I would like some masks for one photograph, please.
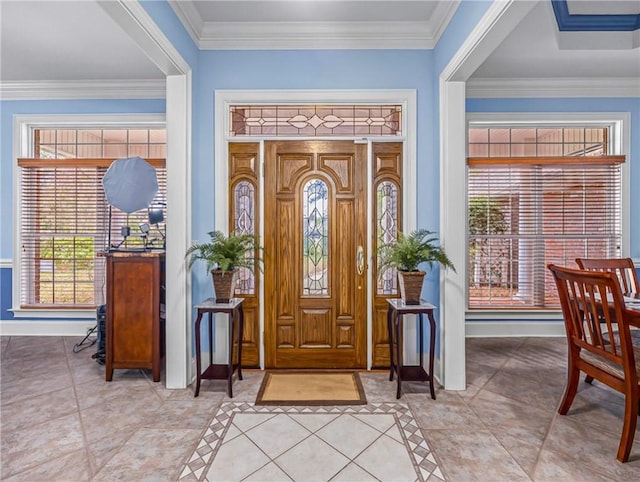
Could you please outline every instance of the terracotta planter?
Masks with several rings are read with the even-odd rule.
[[[416,305],[420,304],[420,301],[423,283],[426,272],[424,271],[398,271],[398,281],[402,300],[408,305]]]
[[[221,270],[212,270],[211,273],[213,281],[215,298],[218,303],[228,303],[234,296],[237,277],[237,270],[229,271],[223,273]]]

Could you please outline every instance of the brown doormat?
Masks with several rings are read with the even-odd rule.
[[[277,371],[265,373],[255,404],[260,405],[316,406],[321,405],[363,405],[367,403],[361,381],[357,372],[327,371]]]

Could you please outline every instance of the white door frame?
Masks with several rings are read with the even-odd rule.
[[[261,143],[260,171],[262,174],[264,161],[262,157],[264,138],[255,137],[247,138],[229,136],[229,106],[241,104],[269,104],[273,105],[292,104],[399,104],[403,106],[403,129],[404,135],[400,140],[404,142],[403,163],[403,222],[406,230],[414,229],[416,225],[416,205],[417,95],[416,90],[223,90],[216,90],[215,95],[215,158],[214,162],[215,178],[215,229],[227,232],[229,224],[228,213],[228,142],[237,142],[248,141]],[[367,367],[371,368],[372,296],[373,283],[370,277],[368,281],[367,346]],[[260,318],[260,366],[264,369],[264,313],[261,309]],[[260,196],[259,201],[260,219],[264,219],[264,176],[260,174]],[[215,359],[226,360],[226,346],[222,343],[216,345]],[[221,334],[215,339],[226,340],[227,323],[216,324],[216,330]],[[371,158],[371,141],[391,141],[390,136],[369,139],[368,157]],[[264,308],[264,282],[260,282],[259,291],[260,306]],[[373,259],[371,246],[367,246],[367,258],[370,266]],[[371,219],[367,219],[367,240],[371,239]],[[415,339],[415,329],[408,329],[406,335],[408,339]],[[297,137],[295,138],[277,137],[273,140],[301,140],[310,138]],[[264,225],[259,226],[259,235],[264,238]],[[368,192],[368,206],[372,201],[372,193]],[[343,138],[334,137],[325,139],[338,140]],[[414,353],[406,353],[411,358],[415,357]],[[416,345],[405,342],[405,347]],[[311,139],[322,139],[320,136]]]
[[[100,6],[123,29],[166,76],[166,122],[167,144],[166,167],[167,171],[166,274],[165,284],[166,292],[166,363],[166,388],[184,389],[192,381],[191,366],[191,295],[190,278],[185,270],[184,255],[189,245],[191,229],[191,206],[192,70],[190,66],[139,3],[120,0],[97,0]]]
[[[466,82],[473,73],[535,6],[537,2],[526,2],[509,0],[494,2],[441,73],[439,81],[440,139],[440,224],[441,240],[446,246],[454,265],[462,268],[455,272],[451,270],[441,270],[441,293],[440,306],[442,359],[446,370],[444,374],[444,387],[448,390],[466,390],[465,323],[465,312],[467,303],[466,282],[467,260],[466,191],[466,140],[466,123],[465,92]]]

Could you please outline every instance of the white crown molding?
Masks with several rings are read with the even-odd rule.
[[[151,79],[143,80],[138,79],[134,80],[106,80],[62,81],[0,82],[0,100],[32,100],[55,99],[124,99],[137,98],[161,99],[166,97],[166,79]]]
[[[199,43],[200,49],[236,49],[240,50],[255,49],[265,50],[276,49],[432,49],[436,43],[430,24],[425,22],[287,22],[286,26],[270,22],[206,22]]]
[[[619,50],[631,50],[639,47],[640,43],[640,30],[633,31],[560,31],[556,33],[560,50],[590,50],[594,49]]]
[[[462,0],[451,0],[444,2],[438,2],[431,18],[432,29],[434,33],[433,37],[435,41],[434,46],[435,46],[444,32],[459,6]]]
[[[199,46],[200,38],[200,32],[202,32],[204,26],[204,22],[192,1],[187,1],[169,0],[168,2],[176,15],[183,25],[185,29],[192,39],[195,44]]]
[[[169,3],[191,37],[200,49],[242,50],[255,49],[261,50],[278,49],[430,49],[434,48],[459,5],[461,0],[439,2],[428,22],[304,22],[205,22],[191,1],[170,0]]]
[[[611,97],[640,97],[640,81],[636,78],[594,78],[590,79],[578,78],[535,79],[529,78],[513,78],[509,79],[493,78],[483,78],[475,79],[471,78],[466,82],[466,98],[550,98]]]

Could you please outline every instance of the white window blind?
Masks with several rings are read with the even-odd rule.
[[[521,308],[526,309],[554,308],[559,306],[555,286],[547,268],[549,263],[575,267],[576,257],[619,257],[621,245],[621,168],[625,156],[569,156],[565,157],[488,157],[468,159],[468,223],[469,309]]]
[[[104,303],[104,260],[100,255],[107,247],[109,223],[109,208],[101,183],[104,174],[113,160],[101,159],[20,159],[22,200],[21,205],[21,308],[42,307],[88,308]],[[148,222],[148,214],[146,210],[128,214],[112,209],[111,236],[112,244],[121,240],[121,227],[129,226],[133,234],[122,247],[140,247],[142,243],[142,233],[139,226]],[[153,201],[163,208],[166,189],[166,171],[163,160],[147,160],[156,167],[160,192]],[[149,242],[156,246],[162,246],[162,233],[155,229],[149,232]]]

